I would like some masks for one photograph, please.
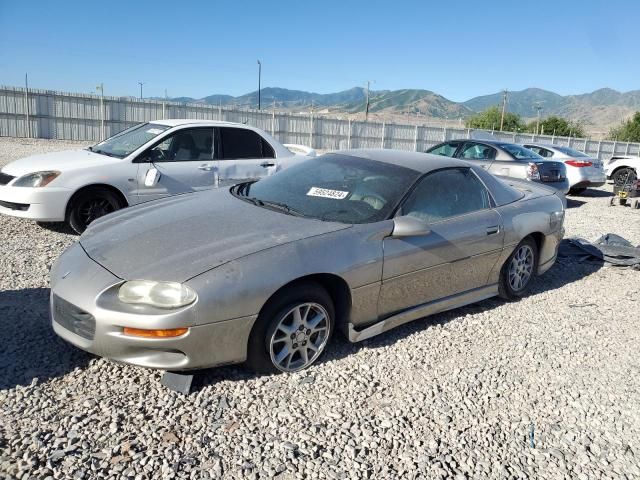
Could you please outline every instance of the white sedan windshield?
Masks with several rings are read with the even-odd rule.
[[[143,123],[125,130],[90,148],[91,151],[110,156],[121,158],[125,157],[137,149],[169,128],[170,127],[164,125],[151,123]]]

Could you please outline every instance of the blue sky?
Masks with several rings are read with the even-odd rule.
[[[144,81],[144,96],[163,96],[166,87],[170,96],[202,97],[213,93],[244,94],[257,88],[257,58],[263,62],[262,85],[327,93],[364,85],[365,80],[374,80],[373,89],[424,88],[458,101],[508,88],[512,91],[534,86],[566,94],[589,92],[604,86],[626,91],[640,88],[640,0],[534,1],[348,1],[170,1],[66,1],[0,0],[0,85],[22,85],[27,71],[31,87],[82,92],[94,91],[99,82],[105,83],[105,95],[138,95],[138,81]]]

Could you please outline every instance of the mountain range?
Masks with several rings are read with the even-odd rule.
[[[556,115],[580,122],[590,131],[605,130],[619,123],[640,108],[640,90],[621,92],[607,88],[584,94],[563,96],[553,92],[537,88],[529,88],[519,91],[509,91],[507,98],[507,111],[518,114],[526,119],[535,118],[538,105],[542,116]],[[371,91],[369,95],[369,111],[374,114],[397,114],[403,115],[418,114],[431,119],[462,119],[493,106],[501,106],[504,92],[475,97],[464,102],[455,102],[429,90],[414,89]],[[363,112],[366,104],[366,89],[357,87],[335,93],[321,94],[304,91],[270,87],[262,88],[260,97],[262,108],[270,108],[274,103],[278,110],[307,111],[312,107],[317,111],[352,114]],[[187,97],[172,98],[173,101],[203,103],[226,106],[234,105],[254,108],[258,107],[258,92],[254,91],[237,97],[217,94],[198,99]]]

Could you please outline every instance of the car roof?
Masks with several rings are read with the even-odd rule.
[[[453,167],[469,167],[473,165],[465,161],[449,157],[425,153],[388,149],[353,149],[330,152],[330,154],[335,154],[356,157],[356,158],[367,159],[394,165],[414,170],[418,172],[425,173],[442,168]]]
[[[152,120],[148,122],[151,123],[172,127],[180,126],[185,125],[196,125],[219,126],[238,126],[248,128],[254,128],[247,125],[231,122],[212,120],[188,119],[161,119],[157,120]]]

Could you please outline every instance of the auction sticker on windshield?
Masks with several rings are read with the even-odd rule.
[[[157,135],[163,132],[163,130],[161,129],[151,128],[147,130],[147,133],[155,135]]]
[[[343,199],[349,195],[349,192],[336,190],[326,189],[317,187],[313,187],[308,191],[307,196],[311,196],[327,198],[336,199]]]

